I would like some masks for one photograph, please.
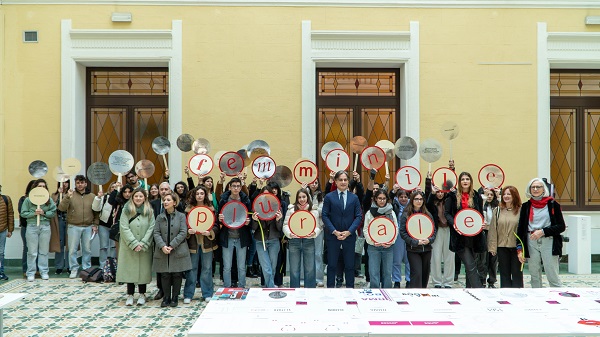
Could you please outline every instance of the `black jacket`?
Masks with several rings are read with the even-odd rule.
[[[566,226],[561,209],[560,204],[553,200],[548,202],[548,208],[550,215],[551,226],[543,228],[545,238],[546,237],[553,237],[552,255],[562,255],[562,250],[563,242],[561,233],[565,231]],[[524,252],[527,259],[529,256],[528,242],[529,240],[529,232],[528,228],[529,224],[529,218],[531,207],[531,201],[527,201],[522,206],[520,211],[519,222],[517,229],[517,235],[520,239],[525,247]],[[521,242],[517,242],[517,248],[522,247]]]
[[[222,247],[227,248],[228,246],[229,231],[218,219],[218,214],[220,214],[222,209],[228,201],[232,191],[225,191],[221,196],[221,200],[219,201],[219,205],[217,215],[217,221],[222,225],[219,234],[219,242]],[[247,247],[251,244],[251,237],[250,226],[245,225],[239,228],[240,239],[240,243],[242,248]],[[250,200],[244,192],[240,192],[240,200],[246,207],[250,212],[251,208]]]
[[[457,205],[457,197],[456,192],[448,192],[445,203],[445,217],[450,230],[450,245],[449,247],[451,251],[456,252],[463,250],[466,247],[472,247],[475,253],[480,253],[487,252],[487,244],[483,230],[475,236],[468,237],[460,234],[454,229],[454,216],[463,208],[458,206]],[[481,196],[475,191],[473,191],[473,198],[474,206],[473,208],[481,214],[483,213],[483,204]]]

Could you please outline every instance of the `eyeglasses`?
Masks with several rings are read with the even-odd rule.
[[[532,185],[530,188],[533,190],[538,189],[543,189],[543,186],[536,186]]]

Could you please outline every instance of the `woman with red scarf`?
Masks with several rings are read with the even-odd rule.
[[[480,278],[478,274],[475,258],[475,253],[480,253],[487,252],[487,244],[484,236],[483,231],[474,236],[465,236],[456,231],[454,227],[454,218],[458,211],[467,208],[474,209],[481,214],[483,209],[482,199],[478,193],[473,189],[473,180],[471,174],[467,172],[462,172],[458,178],[459,183],[455,192],[449,192],[445,202],[444,213],[450,232],[450,250],[456,253],[462,261],[465,267],[466,275],[466,288],[482,288],[483,286]]]
[[[562,239],[561,234],[565,229],[565,224],[560,205],[551,197],[547,185],[539,178],[535,178],[527,184],[526,196],[531,199],[522,205],[517,232],[520,242],[517,243],[518,258],[523,264],[528,257],[528,266],[531,277],[531,288],[542,288],[542,262],[550,287],[562,287],[559,277],[559,257],[562,251]]]

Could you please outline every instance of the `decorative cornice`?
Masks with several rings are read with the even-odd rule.
[[[547,43],[549,52],[581,51],[590,52],[600,52],[600,33],[573,33],[562,32],[558,33],[548,33],[548,38]]]
[[[96,48],[100,49],[115,48],[144,49],[170,49],[172,46],[172,35],[171,31],[161,30],[71,30],[70,33],[72,48],[77,49],[85,49]]]
[[[195,6],[218,6],[255,7],[380,7],[403,8],[600,8],[600,1],[596,0],[457,0],[348,0],[265,0],[259,1],[247,0],[128,0],[0,0],[0,5],[130,5]]]
[[[410,32],[367,32],[337,31],[313,31],[311,34],[311,44],[313,50],[408,50],[410,47]]]

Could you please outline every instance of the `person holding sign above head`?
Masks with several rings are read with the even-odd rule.
[[[410,266],[411,288],[427,288],[430,272],[432,243],[434,242],[436,235],[436,229],[431,220],[432,216],[428,211],[425,205],[424,195],[420,192],[412,192],[409,203],[402,215],[399,222],[400,235],[406,243],[407,254]],[[416,233],[409,229],[410,225],[410,218],[418,213],[427,216],[431,226],[421,225],[421,219],[416,220],[418,223]],[[424,237],[419,235],[425,233]]]
[[[404,267],[405,274],[406,288],[409,288],[411,280],[410,275],[410,264],[407,257],[406,245],[404,240],[398,240],[393,247],[393,260],[392,279],[394,283],[394,288],[400,288],[402,277],[402,265],[404,262],[405,268]],[[392,203],[397,219],[399,219],[402,215],[409,202],[409,195],[407,191],[401,188],[398,184],[394,184],[392,190],[389,195],[392,201]]]
[[[458,178],[458,187],[456,191],[449,192],[444,208],[446,220],[451,230],[450,241],[450,250],[456,253],[460,258],[465,266],[466,276],[466,284],[467,288],[479,288],[483,287],[481,280],[478,274],[475,258],[475,253],[479,253],[487,251],[487,245],[482,231],[473,236],[464,235],[455,229],[455,216],[460,210],[469,209],[473,209],[480,214],[482,213],[482,199],[479,195],[473,188],[473,180],[471,174],[467,172],[461,172]],[[467,223],[463,224],[468,227],[472,227],[478,224]],[[483,222],[479,225],[483,226]]]
[[[316,279],[318,287],[323,287],[324,285],[323,253],[324,249],[324,233],[322,229],[319,234],[315,238],[315,257]],[[317,206],[318,214],[317,220],[318,224],[318,227],[323,228],[323,224],[321,214],[322,214],[322,210],[324,195],[323,191],[322,191],[319,179],[316,179],[314,182],[308,185],[313,207]]]
[[[513,186],[505,186],[501,192],[501,202],[498,208],[492,214],[490,226],[488,232],[488,249],[490,254],[497,257],[500,274],[500,286],[503,288],[522,288],[524,284],[523,279],[523,275],[519,258],[519,252],[522,256],[522,251],[517,251],[517,244],[516,233],[518,225],[521,206],[521,200],[518,190]]]
[[[397,237],[398,224],[396,216],[388,196],[384,190],[379,189],[373,193],[373,201],[370,207],[366,213],[363,227],[364,235],[368,248],[370,284],[370,288],[392,288],[392,283],[393,250],[392,246],[395,244]],[[370,229],[372,221],[379,217],[385,217],[393,223],[394,229],[394,234],[392,240],[382,243],[381,240],[374,241],[371,232],[387,236],[389,229],[384,226],[381,228]]]
[[[51,233],[50,226],[50,220],[56,215],[56,205],[51,197],[47,202],[39,207],[33,204],[28,196],[23,203],[21,213],[22,216],[27,219],[27,246],[28,250],[27,257],[27,281],[33,282],[35,278],[36,269],[39,269],[41,276],[43,280],[48,280],[49,276],[48,257]],[[41,187],[47,189],[47,182],[43,179],[39,179],[34,183],[33,188]],[[40,220],[38,226],[38,216]]]
[[[290,285],[291,288],[300,288],[300,279],[301,261],[303,262],[304,272],[304,288],[316,288],[317,282],[315,267],[315,238],[318,237],[322,230],[322,225],[318,222],[319,214],[319,207],[318,203],[314,206],[309,190],[305,188],[297,190],[295,203],[289,206],[283,226],[283,232],[289,239]]]
[[[551,288],[562,286],[559,276],[559,257],[562,252],[562,240],[561,233],[565,231],[565,224],[560,205],[551,197],[547,186],[541,178],[534,178],[528,183],[526,195],[530,199],[522,205],[520,213],[517,234],[520,240],[517,244],[517,248],[519,260],[524,263],[526,257],[531,277],[531,288],[542,288],[542,265]]]
[[[335,281],[336,267],[339,255],[342,251],[343,257],[343,262],[346,279],[346,288],[354,288],[354,256],[356,236],[356,232],[362,220],[362,212],[360,202],[357,196],[348,190],[349,180],[348,172],[343,171],[338,171],[333,178],[338,189],[327,194],[325,197],[322,212],[322,216],[326,232],[327,252],[327,287],[331,288],[335,287]]]

